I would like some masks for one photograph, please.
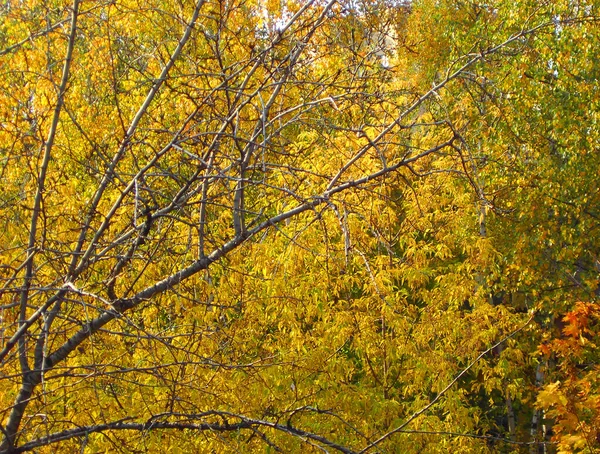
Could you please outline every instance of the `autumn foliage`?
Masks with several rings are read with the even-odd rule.
[[[594,453],[600,450],[599,308],[600,238],[600,31],[597,0],[530,1],[262,0],[137,1],[131,0],[11,0],[0,4],[0,358],[0,452],[92,452]]]
[[[593,451],[600,437],[600,391],[599,370],[595,360],[598,355],[598,337],[600,333],[600,311],[598,305],[594,303],[577,302],[572,310],[564,316],[562,333],[546,343],[542,344],[540,348],[546,358],[555,362],[557,370],[555,376],[561,380],[547,384],[537,397],[538,404],[547,411],[548,416],[555,419],[554,429],[560,452],[583,451]]]

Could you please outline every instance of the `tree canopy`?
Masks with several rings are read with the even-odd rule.
[[[0,220],[0,452],[180,452],[505,453],[596,452],[600,447],[600,377],[598,364],[600,243],[600,32],[597,0],[494,0],[482,3],[459,0],[200,0],[196,1],[132,0],[9,0],[0,5]]]

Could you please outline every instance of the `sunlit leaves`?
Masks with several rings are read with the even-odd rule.
[[[592,4],[493,1],[479,4],[452,1],[392,2],[206,2],[193,29],[188,27],[194,4],[126,1],[83,3],[74,39],[75,51],[41,202],[40,230],[34,239],[31,288],[21,313],[34,318],[22,347],[9,346],[3,367],[2,423],[11,419],[26,360],[37,363],[35,391],[26,401],[18,443],[80,427],[94,428],[124,420],[142,425],[132,432],[112,426],[60,444],[61,449],[100,451],[262,452],[266,449],[299,452],[332,441],[359,451],[387,433],[378,449],[394,452],[501,452],[509,443],[541,440],[532,423],[542,410],[554,419],[560,450],[592,450],[597,422],[596,310],[593,302],[597,288],[598,226],[597,30]],[[2,246],[2,348],[17,330],[33,198],[39,187],[41,157],[58,97],[70,7],[61,3],[9,2],[2,8],[0,106]],[[69,353],[40,373],[45,361],[63,346]],[[325,437],[320,440],[289,431],[296,427]],[[155,427],[167,423],[180,424],[178,432]],[[520,326],[523,330],[503,343],[495,344]],[[213,424],[191,430],[186,423]],[[237,427],[248,418],[262,423]]]

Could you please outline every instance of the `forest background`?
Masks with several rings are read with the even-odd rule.
[[[600,444],[599,306],[600,32],[597,0],[492,0],[340,1],[181,0],[7,0],[0,5],[0,282],[0,452],[295,452],[392,453],[599,452]]]

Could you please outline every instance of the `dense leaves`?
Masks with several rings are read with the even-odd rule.
[[[498,1],[481,4],[458,1],[221,1],[171,2],[31,0],[0,5],[0,173],[2,180],[0,246],[0,387],[1,452],[388,452],[594,452],[599,449],[598,322],[600,130],[598,126],[599,61],[597,1]]]

